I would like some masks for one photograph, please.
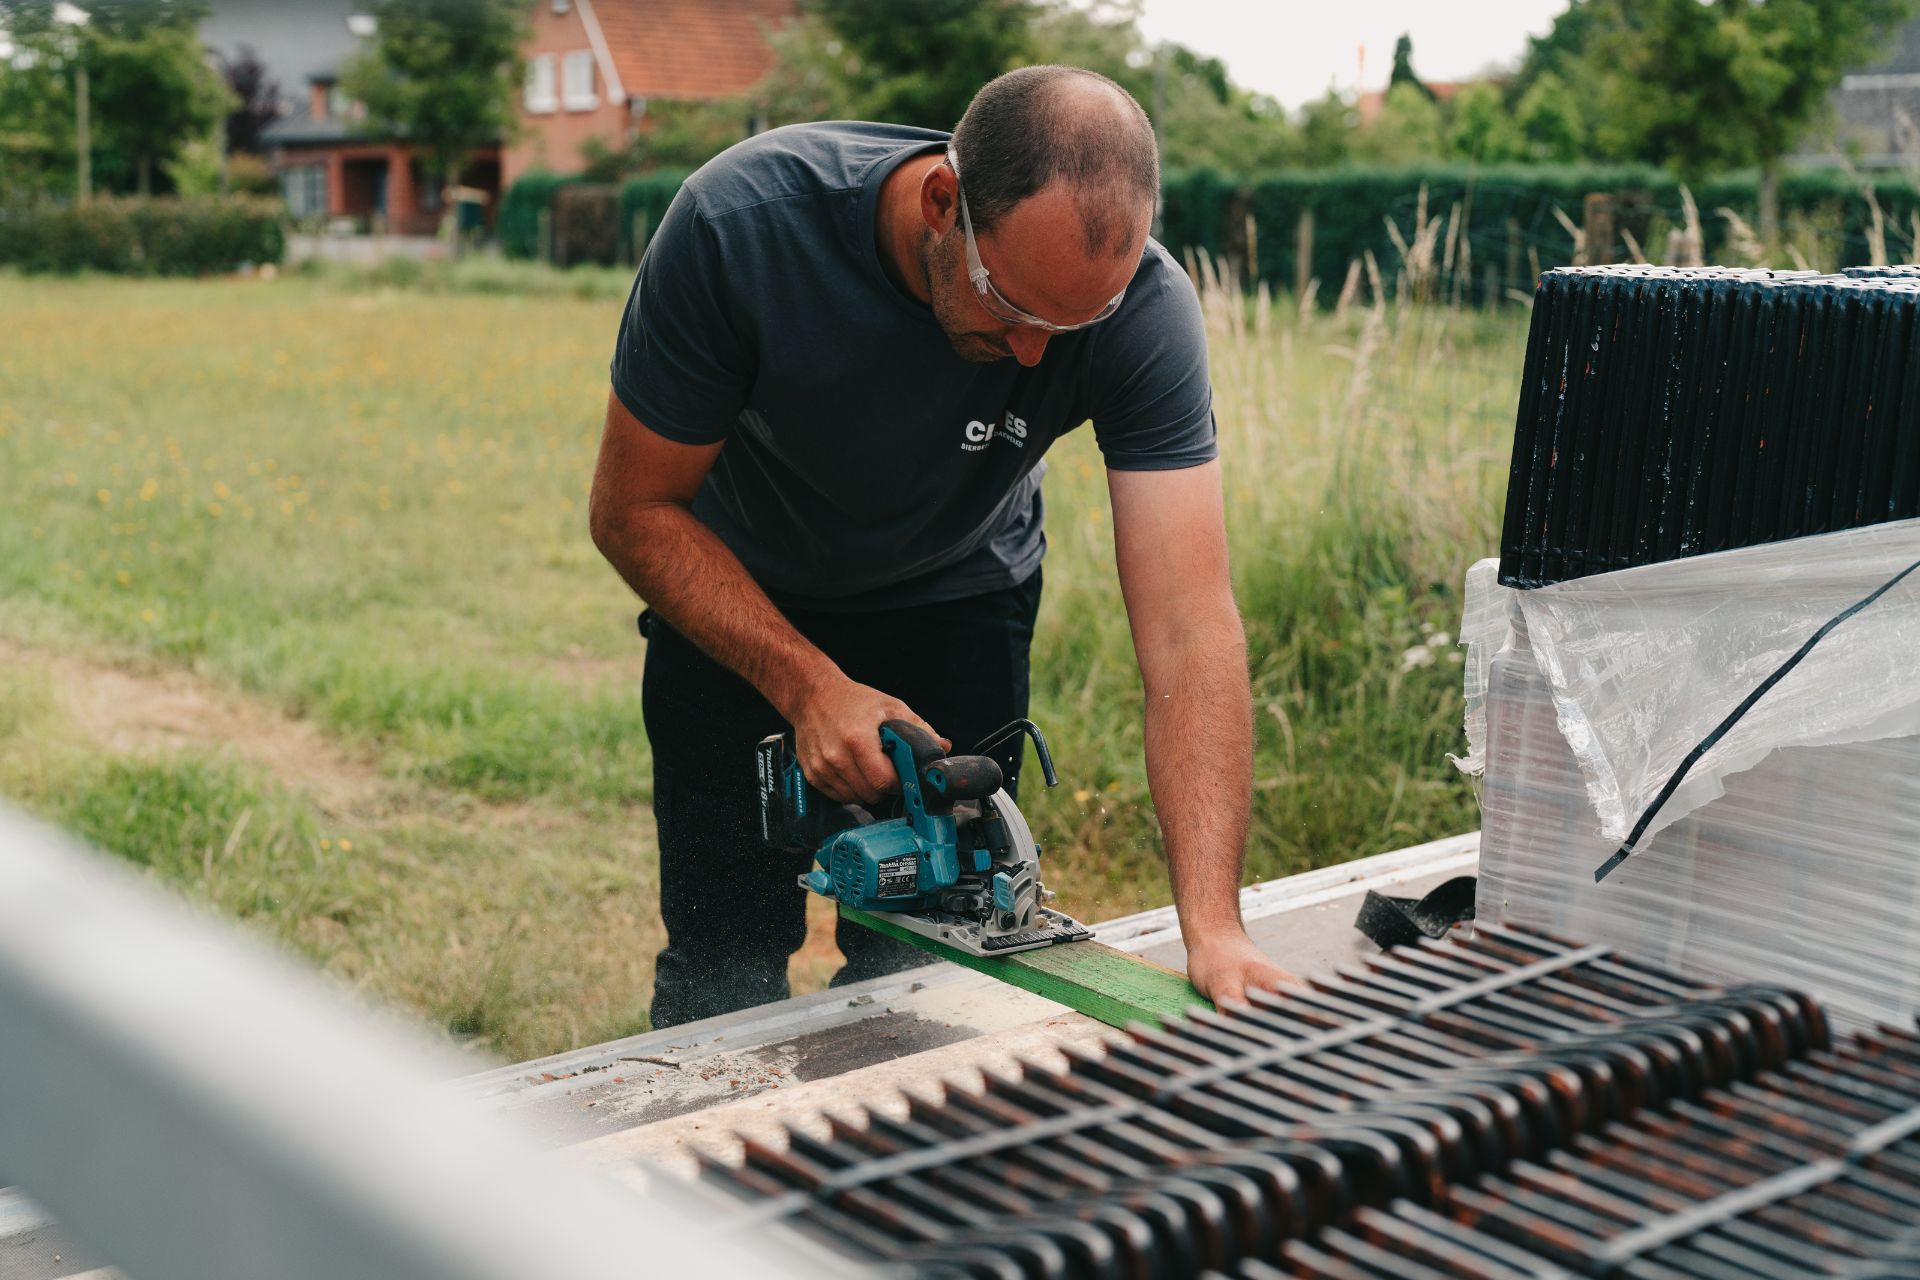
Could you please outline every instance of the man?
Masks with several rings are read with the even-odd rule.
[[[643,708],[653,754],[667,946],[659,957],[652,1014],[656,1028],[787,996],[786,961],[804,940],[803,857],[776,855],[758,842],[752,745],[790,725],[805,775],[834,799],[872,804],[895,785],[877,734],[887,718],[914,719],[961,751],[1027,711],[1028,649],[1041,587],[1041,456],[1053,439],[1091,418],[1108,469],[1119,575],[1146,692],[1146,758],[1194,984],[1216,1002],[1289,979],[1250,942],[1237,910],[1250,801],[1251,712],[1243,633],[1231,593],[1203,326],[1192,284],[1148,233],[1160,185],[1153,131],[1137,103],[1110,80],[1078,69],[1036,66],[1007,74],[982,88],[953,133],[846,122],[780,128],[737,145],[688,179],[649,245],[621,325],[590,511],[594,541],[648,606]],[[842,921],[840,984],[903,968],[917,953]]]

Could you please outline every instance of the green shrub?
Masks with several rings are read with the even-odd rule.
[[[143,275],[198,275],[230,271],[245,263],[279,262],[284,250],[284,207],[278,201],[245,196],[209,196],[176,199],[100,198],[78,205],[41,204],[0,209],[0,264],[32,272],[67,273],[89,271]]]
[[[510,258],[531,259],[541,256],[540,214],[550,211],[554,194],[562,187],[581,180],[544,171],[532,171],[516,181],[502,197],[496,224],[503,253]]]
[[[503,254],[510,258],[535,258],[541,255],[539,220],[542,211],[552,212],[555,195],[563,188],[586,180],[582,178],[535,171],[515,182],[502,199],[497,225]],[[662,170],[626,181],[619,191],[619,234],[620,259],[630,261],[637,256],[632,240],[636,233],[645,238],[656,228],[690,171],[681,169]]]
[[[630,259],[635,257],[631,241],[637,235],[644,240],[659,226],[671,202],[689,174],[690,170],[662,170],[627,181],[622,187],[620,205],[623,234],[627,239]]]

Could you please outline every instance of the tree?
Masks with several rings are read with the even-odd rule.
[[[226,87],[209,62],[196,30],[209,10],[194,0],[96,0],[88,5],[81,52],[89,73],[97,172],[108,186],[126,187],[125,165],[132,163],[134,186],[140,195],[151,195],[155,170],[175,160],[189,143],[203,137],[220,122],[232,102]]]
[[[802,13],[818,21],[799,30],[818,43],[805,51],[818,88],[846,103],[859,117],[943,129],[952,129],[981,83],[1027,60],[1030,10],[1025,0],[807,0]]]
[[[1617,0],[1624,19],[1609,28],[1596,51],[1610,69],[1602,111],[1619,127],[1685,175],[1756,165],[1761,169],[1760,235],[1769,246],[1778,241],[1778,165],[1820,114],[1844,73],[1869,55],[1887,27],[1910,12],[1911,0],[1650,0]]]
[[[193,0],[95,0],[85,5],[86,22],[78,26],[57,21],[53,0],[3,0],[0,18],[17,50],[13,64],[0,78],[0,143],[15,159],[16,173],[36,172],[42,190],[72,192],[76,165],[75,72],[84,67],[88,81],[87,104],[92,123],[89,161],[101,187],[151,193],[154,172],[178,158],[184,146],[205,136],[228,108],[228,94],[216,72],[209,66],[195,32],[207,9]]]
[[[1538,76],[1514,104],[1513,117],[1524,140],[1524,158],[1537,162],[1569,164],[1589,157],[1590,133],[1579,107],[1579,100],[1557,73],[1547,71]]]
[[[859,58],[819,14],[802,10],[768,37],[774,53],[774,67],[756,88],[770,122],[775,125],[829,119],[856,119],[864,113],[865,72]]]
[[[59,30],[53,22],[51,4],[35,6],[0,0],[0,25],[12,50],[0,63],[0,203],[49,194],[66,196],[74,190],[76,162],[74,70],[79,36]]]
[[[526,6],[514,0],[381,0],[372,7],[378,30],[373,44],[346,66],[339,81],[344,92],[365,107],[364,129],[407,140],[423,154],[429,174],[443,186],[456,182],[474,151],[508,137],[516,121],[513,104],[524,74],[519,50],[525,33]]]
[[[1152,116],[1162,141],[1162,164],[1169,169],[1206,166],[1243,176],[1298,162],[1301,148],[1298,134],[1277,102],[1233,85],[1222,62],[1171,42],[1149,48],[1136,27],[1141,7],[1137,0],[1117,0],[1090,8],[1060,0],[1037,7],[1033,18],[1030,55],[1034,62],[1080,66],[1108,76],[1132,94]]]
[[[1491,81],[1477,81],[1462,88],[1451,103],[1451,120],[1447,127],[1448,149],[1462,158],[1479,163],[1496,163],[1527,158],[1528,139],[1506,106],[1501,90]]]
[[[1570,0],[1568,7],[1562,11],[1544,35],[1528,39],[1527,51],[1518,69],[1504,84],[1509,104],[1517,103],[1542,75],[1553,74],[1564,84],[1575,84],[1586,78],[1595,69],[1593,52],[1604,32],[1618,24],[1621,18],[1617,0]]]
[[[268,69],[251,45],[241,44],[230,59],[216,56],[225,82],[235,101],[225,120],[225,144],[229,153],[256,153],[261,150],[260,139],[264,130],[278,119],[281,113],[280,84],[269,76]]]
[[[1353,159],[1380,164],[1400,164],[1441,158],[1447,153],[1446,122],[1442,108],[1413,84],[1403,82],[1388,88],[1380,115],[1369,125],[1356,131],[1350,148]]]
[[[1357,122],[1353,104],[1330,86],[1325,95],[1306,104],[1302,109],[1298,128],[1301,162],[1308,167],[1322,168],[1336,166],[1350,159]]]
[[[1509,100],[1537,158],[1633,160],[1664,164],[1691,178],[1752,165],[1761,169],[1760,216],[1762,238],[1772,244],[1778,235],[1778,165],[1825,112],[1829,96],[1846,70],[1870,58],[1884,30],[1913,11],[1913,0],[1574,0],[1545,36],[1532,40],[1526,58],[1508,87]]]
[[[1437,101],[1434,91],[1419,78],[1412,68],[1412,43],[1410,34],[1404,32],[1396,41],[1389,83],[1389,94],[1395,86],[1404,84],[1413,86],[1430,101]]]
[[[757,109],[744,100],[729,99],[705,102],[649,102],[642,125],[622,148],[610,148],[596,139],[588,139],[581,148],[585,164],[581,175],[591,181],[618,181],[664,168],[696,168],[747,136]]]

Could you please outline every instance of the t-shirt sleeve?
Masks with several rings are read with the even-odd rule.
[[[747,399],[752,382],[753,348],[743,320],[732,307],[720,242],[689,188],[681,188],[644,253],[619,328],[611,369],[612,391],[641,423],[669,440],[690,444],[712,444],[726,438]]]
[[[1218,457],[1205,328],[1197,294],[1187,276],[1162,255],[1157,263],[1144,264],[1135,284],[1149,291],[1139,301],[1147,305],[1123,308],[1112,331],[1101,335],[1094,356],[1093,428],[1106,465],[1113,470],[1174,470],[1200,465]]]

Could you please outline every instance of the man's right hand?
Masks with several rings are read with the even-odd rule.
[[[919,725],[950,750],[951,744],[900,700],[837,673],[809,694],[792,716],[796,755],[807,780],[836,802],[870,805],[899,790],[898,776],[880,744],[880,726],[887,720],[902,719]]]

